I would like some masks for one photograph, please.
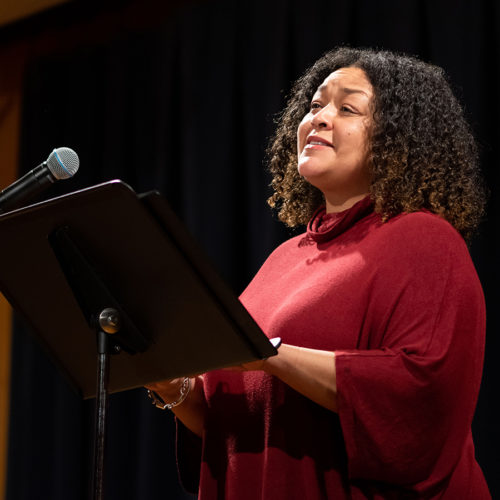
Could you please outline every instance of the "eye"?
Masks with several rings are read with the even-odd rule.
[[[317,101],[312,101],[310,105],[310,111],[316,110],[317,109],[321,109],[322,105]]]
[[[342,105],[340,109],[340,111],[345,112],[352,114],[356,114],[357,112],[355,109],[348,105]]]

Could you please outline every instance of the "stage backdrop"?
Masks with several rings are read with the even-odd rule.
[[[96,25],[89,19],[79,19],[69,11],[67,23],[48,26],[62,41],[52,52],[32,61],[26,74],[20,151],[22,172],[32,168],[44,160],[54,147],[69,146],[80,154],[81,168],[75,179],[61,183],[50,195],[88,186],[112,178],[122,178],[139,192],[159,188],[236,293],[240,292],[273,248],[290,235],[266,208],[269,178],[263,165],[264,149],[273,128],[273,115],[280,110],[291,84],[323,52],[339,44],[385,48],[414,54],[446,68],[481,144],[484,169],[493,194],[487,222],[471,248],[488,301],[488,333],[485,375],[474,427],[477,455],[494,495],[500,495],[499,464],[499,412],[497,401],[499,375],[494,364],[499,345],[497,332],[499,316],[495,292],[498,275],[497,223],[499,212],[497,188],[498,128],[499,39],[500,23],[497,6],[490,2],[332,0],[318,3],[278,0],[192,2],[173,11],[153,29],[123,30],[120,34],[76,44],[73,39]],[[42,353],[25,328],[17,322],[13,338],[8,493],[9,500],[44,498],[56,500],[86,499],[90,470],[93,403],[80,401]],[[154,409],[141,389],[111,396],[110,404],[106,500],[186,498],[176,479],[172,414]]]

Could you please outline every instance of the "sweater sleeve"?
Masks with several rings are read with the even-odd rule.
[[[371,283],[367,284],[371,291],[365,321],[370,323],[370,338],[363,343],[363,349],[336,352],[336,360],[339,415],[348,455],[348,468],[351,479],[365,479],[408,485],[424,481],[431,476],[437,480],[446,480],[454,468],[469,433],[481,377],[484,344],[485,312],[482,290],[464,242],[443,220],[422,229],[417,225],[417,230],[403,228],[402,235],[388,229],[383,254],[378,247],[374,253],[384,256]]]

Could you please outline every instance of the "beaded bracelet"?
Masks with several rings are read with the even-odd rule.
[[[175,407],[181,404],[186,398],[190,391],[191,387],[190,381],[189,377],[184,377],[183,381],[180,388],[180,394],[179,398],[175,401],[171,403],[165,403],[161,397],[154,391],[148,389],[148,395],[152,400],[152,404],[156,407],[163,410],[168,409],[170,410]]]

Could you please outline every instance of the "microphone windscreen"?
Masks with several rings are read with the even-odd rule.
[[[72,149],[65,147],[61,147],[53,150],[53,151],[49,156],[46,162],[47,166],[54,178],[58,180],[72,177],[77,171],[79,167],[79,159],[77,154]]]

